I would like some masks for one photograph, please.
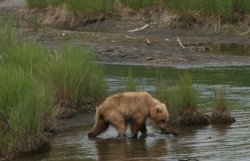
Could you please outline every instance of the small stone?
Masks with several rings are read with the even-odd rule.
[[[151,57],[147,57],[146,60],[153,60],[155,58]]]

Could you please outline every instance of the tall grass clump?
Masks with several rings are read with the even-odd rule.
[[[187,72],[179,77],[179,79],[174,87],[175,88],[170,89],[170,88],[165,81],[161,77],[156,85],[156,97],[167,105],[171,112],[177,114],[187,109],[197,108],[197,93],[192,84],[192,78]]]
[[[39,151],[46,143],[43,138],[44,123],[44,117],[48,117],[51,116],[53,107],[52,101],[46,96],[50,93],[45,93],[45,90],[38,90],[38,88],[44,88],[37,84],[36,84],[31,73],[28,73],[21,70],[10,67],[2,67],[1,65],[0,70],[0,115],[0,156],[9,156],[19,152]]]
[[[57,54],[52,58],[52,62],[48,66],[47,70],[45,71],[44,78],[55,90],[57,104],[63,107],[71,107],[75,108],[79,106],[84,105],[95,104],[99,102],[104,98],[106,94],[106,90],[103,73],[101,66],[97,65],[93,63],[93,57],[90,51],[84,48],[76,47],[70,45],[66,45],[66,46],[59,50]]]
[[[167,105],[168,109],[170,113],[170,118],[168,124],[173,127],[185,125],[199,125],[204,124],[206,125],[210,123],[210,119],[209,118],[198,111],[197,99],[197,93],[192,84],[192,77],[187,73],[183,73],[185,74],[181,75],[174,88],[171,89],[167,86],[165,82],[160,79],[160,82],[157,84],[156,89],[156,97]]]
[[[225,91],[226,93],[225,88],[226,87],[222,87],[221,89],[216,92],[215,99],[215,104],[213,110],[214,111],[227,111],[228,109],[229,104],[227,99],[226,96]]]
[[[204,17],[211,17],[215,19],[218,19],[222,21],[231,21],[235,18],[235,14],[239,14],[238,12],[242,10],[249,11],[250,7],[249,6],[249,1],[245,0],[169,0],[167,2],[171,8],[175,10],[181,14],[182,16],[187,17],[195,15],[199,15]]]
[[[222,87],[221,89],[216,92],[215,98],[215,102],[214,106],[212,110],[212,122],[215,123],[231,123],[235,122],[235,118],[231,117],[229,107],[229,102],[226,96],[226,92],[225,87]]]
[[[192,82],[192,78],[188,73],[184,73],[186,74],[181,75],[178,81],[177,82],[174,93],[173,92],[174,97],[174,101],[172,101],[172,106],[174,106],[176,108],[181,110],[186,109],[193,108],[197,108],[197,93],[195,89],[193,87]]]
[[[20,68],[22,69],[33,73],[36,74],[40,73],[43,69],[45,65],[49,63],[50,54],[49,50],[41,46],[37,43],[31,42],[19,42],[11,49],[8,55],[5,59],[5,64],[9,64],[10,65],[15,66],[15,68]]]

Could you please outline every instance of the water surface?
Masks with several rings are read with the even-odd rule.
[[[178,137],[170,135],[164,135],[158,134],[156,129],[150,121],[148,124],[149,135],[146,137],[140,137],[137,139],[126,138],[122,139],[116,139],[116,130],[112,127],[106,132],[101,135],[95,140],[89,140],[86,135],[93,125],[93,122],[83,126],[73,127],[51,138],[51,142],[52,148],[50,153],[26,157],[19,160],[20,161],[67,161],[98,160],[102,161],[133,160],[155,160],[160,161],[171,160],[176,161],[182,159],[195,159],[205,161],[226,161],[231,160],[244,161],[249,160],[250,156],[250,107],[250,67],[233,67],[182,69],[135,67],[132,68],[135,81],[139,87],[139,90],[145,90],[153,93],[155,89],[155,85],[160,75],[170,86],[174,85],[180,74],[188,71],[193,77],[194,88],[199,92],[200,96],[199,107],[207,113],[211,112],[212,100],[217,90],[224,86],[228,97],[231,103],[231,108],[232,114],[236,119],[236,123],[229,126],[224,125],[218,126],[190,127],[180,129]],[[108,86],[108,90],[110,94],[126,90],[127,77],[130,67],[124,66],[109,66],[105,66],[106,78]],[[126,134],[130,135],[129,129]]]

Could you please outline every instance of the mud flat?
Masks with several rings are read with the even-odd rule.
[[[59,46],[69,42],[81,46],[85,45],[94,51],[96,62],[107,64],[144,65],[153,66],[191,67],[214,66],[231,66],[250,65],[249,51],[250,47],[250,32],[246,31],[242,31],[236,27],[232,29],[220,30],[216,30],[212,28],[206,29],[185,29],[177,28],[158,22],[159,23],[133,18],[132,20],[127,18],[112,19],[79,26],[73,30],[69,30],[50,28],[39,28],[39,26],[30,25],[32,22],[23,21],[19,18],[15,18],[15,24],[20,30],[24,31],[24,35],[19,39],[28,39],[36,41],[55,49]],[[15,14],[19,10],[26,8],[25,0],[18,1],[16,0],[4,0],[0,2],[0,15],[5,16],[19,17]],[[135,29],[142,29],[137,31]]]

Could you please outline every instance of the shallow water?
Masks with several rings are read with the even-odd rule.
[[[26,157],[18,160],[21,161],[63,161],[98,160],[102,161],[131,160],[178,160],[182,159],[212,160],[226,161],[231,160],[243,161],[249,160],[250,156],[250,107],[250,67],[234,67],[212,68],[186,69],[158,68],[133,67],[133,73],[136,83],[140,85],[139,89],[153,92],[155,89],[155,83],[159,74],[167,80],[168,84],[173,85],[181,73],[188,72],[192,74],[193,78],[194,86],[200,94],[201,100],[199,104],[205,112],[209,112],[212,105],[211,97],[215,95],[215,91],[225,86],[228,98],[231,100],[232,114],[236,119],[236,123],[229,126],[211,126],[186,128],[180,129],[178,136],[166,135],[160,135],[150,122],[148,126],[149,135],[146,137],[140,137],[137,139],[128,138],[120,139],[115,138],[116,132],[114,128],[109,128],[108,131],[101,135],[95,140],[89,140],[86,135],[91,128],[92,124],[70,128],[66,132],[58,134],[51,139],[52,148],[50,153]],[[106,72],[106,78],[110,93],[114,93],[125,89],[129,67],[125,66],[105,66]],[[131,134],[128,129],[128,136]]]

